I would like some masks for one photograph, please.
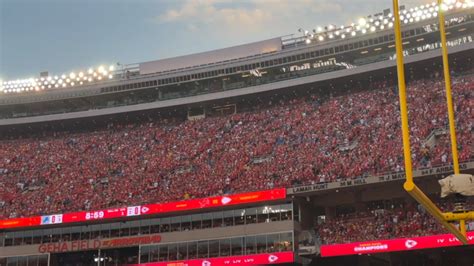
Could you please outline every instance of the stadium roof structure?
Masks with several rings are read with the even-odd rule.
[[[354,24],[337,26],[332,24],[324,27],[319,26],[311,30],[299,30],[304,36],[293,38],[275,38],[258,42],[190,55],[134,64],[121,64],[84,69],[67,73],[51,75],[47,72],[43,72],[39,77],[32,77],[25,79],[20,79],[4,81],[0,80],[0,97],[12,94],[28,94],[51,90],[56,90],[87,86],[121,79],[129,73],[137,73],[141,76],[156,73],[164,73],[176,70],[188,69],[197,66],[206,66],[221,62],[228,62],[239,59],[252,57],[275,52],[292,47],[306,45],[320,45],[334,41],[372,34],[388,29],[393,28],[395,18],[390,9],[386,9],[379,13],[360,18]],[[441,9],[447,12],[454,12],[474,8],[474,0],[447,0],[439,6],[436,2],[407,9],[403,5],[399,12],[401,22],[406,26],[437,17],[437,10]]]

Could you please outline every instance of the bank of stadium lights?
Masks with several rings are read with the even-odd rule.
[[[71,72],[68,74],[63,74],[60,76],[53,76],[7,81],[0,81],[0,92],[6,93],[17,93],[37,91],[41,91],[47,89],[73,87],[83,85],[97,81],[112,79],[115,68],[112,65],[108,67],[100,66],[96,69],[91,68],[87,71]]]
[[[319,26],[314,29],[311,35],[309,31],[300,29],[300,32],[304,33],[305,43],[310,44],[314,41],[322,42],[326,40],[330,40],[338,38],[344,39],[348,36],[354,37],[360,34],[364,34],[376,32],[378,30],[393,29],[395,19],[392,13],[388,13],[387,15],[380,15],[372,17],[358,18],[357,23],[353,23],[349,26],[336,27],[335,25],[329,25],[323,29],[323,27]],[[454,9],[464,9],[474,7],[474,0],[445,0],[443,4],[440,6],[435,2],[400,11],[400,20],[404,25],[437,17],[439,8],[445,11],[448,11]]]

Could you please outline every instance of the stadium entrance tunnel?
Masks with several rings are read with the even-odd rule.
[[[474,246],[462,246],[438,249],[429,249],[408,251],[361,255],[350,256],[330,257],[324,258],[320,257],[314,258],[309,265],[314,266],[332,266],[341,265],[364,266],[395,266],[416,265],[443,266],[447,265],[466,266],[470,266],[474,265]]]
[[[50,266],[111,266],[133,264],[138,263],[138,259],[139,247],[131,247],[129,248],[112,249],[75,252],[61,253],[51,254],[50,261]]]

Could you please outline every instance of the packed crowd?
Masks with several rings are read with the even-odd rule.
[[[398,238],[421,236],[426,236],[440,234],[446,234],[446,229],[438,222],[418,204],[408,204],[404,205],[393,205],[389,207],[360,211],[355,214],[351,214],[339,215],[317,226],[317,234],[323,244],[334,244],[376,240]],[[453,211],[453,204],[438,203],[444,211]],[[466,225],[467,231],[474,231],[474,221],[467,221]],[[474,205],[471,201],[466,204],[466,209],[473,209]]]
[[[403,163],[399,116],[398,95],[395,87],[379,85],[371,89],[352,91],[338,95],[316,93],[310,97],[287,100],[228,116],[214,117],[179,123],[154,122],[111,126],[107,129],[83,133],[57,133],[47,136],[0,141],[0,218],[15,217],[122,206],[153,202],[180,200],[184,197],[204,197],[210,195],[332,181],[386,172],[403,170]],[[442,135],[434,145],[425,145],[426,138],[436,129],[445,128],[447,124],[444,87],[441,79],[413,81],[408,88],[414,167],[420,168],[449,162],[451,158],[449,138]],[[470,160],[473,156],[472,145],[474,76],[453,79],[453,90],[456,113],[460,161]]]

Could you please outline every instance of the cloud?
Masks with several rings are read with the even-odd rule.
[[[342,8],[341,4],[328,0],[312,1],[314,0],[250,0],[237,2],[228,0],[185,0],[181,5],[167,10],[157,17],[156,21],[163,24],[178,24],[183,23],[187,25],[194,25],[194,27],[188,28],[194,31],[198,28],[204,31],[210,28],[214,29],[218,29],[219,32],[233,30],[245,30],[245,32],[255,32],[279,26],[281,24],[292,24],[299,23],[294,19],[302,16],[326,14],[329,12],[340,12]]]

